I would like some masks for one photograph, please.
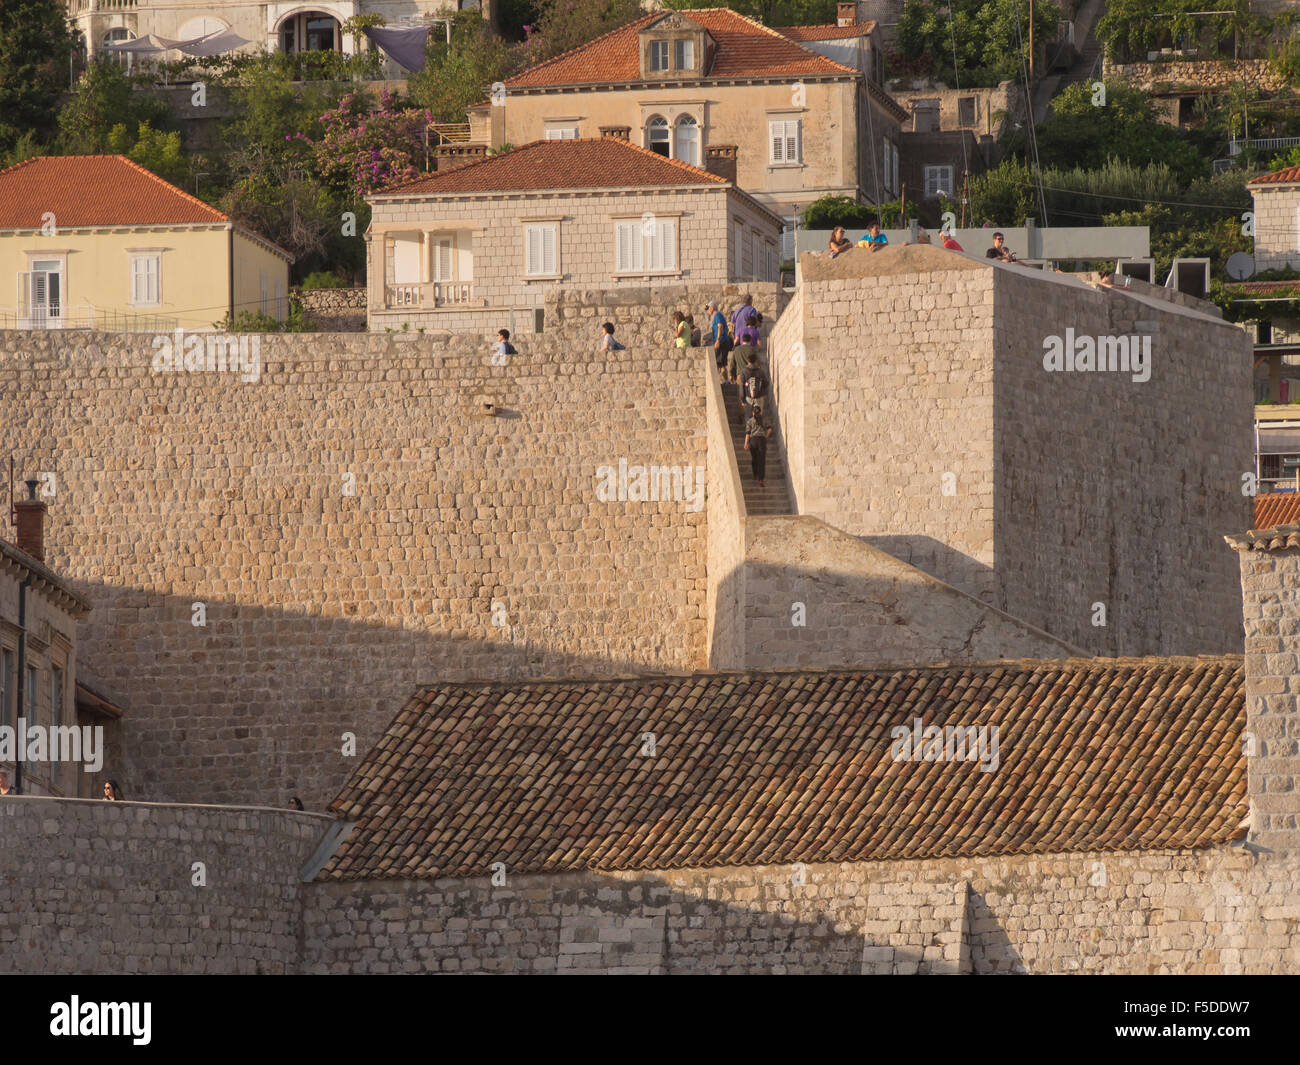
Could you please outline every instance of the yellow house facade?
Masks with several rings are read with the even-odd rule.
[[[289,253],[121,156],[72,156],[32,159],[0,172],[0,286],[11,285],[12,303],[0,287],[0,328],[132,331],[212,330],[225,318],[256,311],[282,321],[288,313]]]

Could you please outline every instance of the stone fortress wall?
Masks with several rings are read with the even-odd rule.
[[[0,968],[13,973],[789,972],[948,973],[1292,973],[1300,969],[1300,906],[1293,890],[1300,870],[1294,856],[1255,856],[1241,849],[1025,856],[1001,858],[513,877],[499,888],[482,879],[303,884],[300,879],[329,823],[324,816],[258,808],[205,807],[0,797]]]
[[[124,782],[132,799],[283,804],[296,792],[313,808],[329,800],[356,763],[342,753],[348,732],[362,755],[413,689],[437,680],[685,670],[704,665],[705,522],[702,485],[696,501],[598,501],[600,466],[705,467],[701,352],[642,348],[606,365],[560,336],[525,342],[504,366],[493,365],[487,342],[456,337],[317,335],[262,336],[260,378],[250,383],[231,372],[153,373],[149,337],[0,333],[0,415],[19,469],[57,473],[46,538],[48,564],[82,589],[95,607],[80,628],[80,653],[126,705]]]
[[[1250,341],[1243,331],[1215,317],[1148,294],[1093,288],[1075,279],[914,245],[877,258],[851,253],[833,262],[804,255],[802,291],[773,334],[770,355],[779,420],[799,514],[811,515],[1092,654],[1129,655],[1238,652],[1242,646],[1239,584],[1234,561],[1219,550],[1220,536],[1251,523],[1251,498],[1242,494],[1242,474],[1253,470]],[[1153,344],[1149,381],[1118,372],[1047,372],[1044,362],[1046,336],[1069,329],[1078,337],[1149,336]],[[1105,625],[1094,624],[1096,602],[1106,607]]]

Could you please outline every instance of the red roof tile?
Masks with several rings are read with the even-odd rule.
[[[58,227],[129,225],[154,225],[227,222],[230,218],[121,155],[55,156],[30,159],[0,172],[0,229],[40,229],[46,211],[53,214]]]
[[[409,183],[381,192],[371,199],[394,195],[483,192],[557,190],[585,188],[649,188],[724,185],[725,179],[693,166],[661,155],[619,139],[607,137],[532,142],[498,155],[493,155],[449,171],[422,176]]]
[[[639,32],[651,24],[676,13],[705,28],[717,43],[716,54],[704,77],[711,78],[856,74],[853,70],[803,48],[780,30],[770,29],[727,9],[709,9],[651,13],[575,49],[527,69],[506,80],[505,85],[514,88],[641,81]]]
[[[1254,178],[1247,184],[1252,185],[1300,182],[1300,166],[1292,166]]]
[[[1257,281],[1225,284],[1225,289],[1235,295],[1259,295],[1263,296],[1274,295],[1300,289],[1300,280],[1282,280],[1278,281]]]
[[[1300,524],[1300,493],[1290,492],[1273,492],[1255,496],[1253,528],[1257,530],[1271,530],[1282,525]]]
[[[321,873],[322,879],[484,877],[501,861],[511,873],[644,869],[1206,847],[1239,838],[1247,811],[1242,658],[1094,659],[863,671],[807,671],[497,685],[445,685],[421,690],[406,704],[330,807],[339,817],[358,822]],[[910,729],[917,717],[927,726],[998,727],[998,769],[984,773],[978,761],[894,760],[892,728]],[[644,755],[647,732],[654,735],[654,753]]]
[[[796,42],[834,40],[860,37],[868,34],[875,28],[875,22],[867,21],[856,25],[842,27],[834,24],[778,27],[774,27],[776,32]]]

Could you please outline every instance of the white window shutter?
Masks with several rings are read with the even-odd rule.
[[[558,272],[557,264],[556,227],[548,225],[542,228],[542,240],[543,252],[542,259],[544,272],[548,274],[554,274]]]
[[[783,162],[784,136],[784,123],[777,121],[769,122],[769,130],[771,146],[771,162],[776,163]]]
[[[437,238],[434,247],[434,281],[443,282],[453,281],[453,242],[451,238]]]
[[[794,120],[786,123],[787,131],[787,141],[786,145],[787,155],[786,162],[801,162],[801,120]]]

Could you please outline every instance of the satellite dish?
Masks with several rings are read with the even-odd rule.
[[[1244,281],[1255,273],[1255,262],[1252,256],[1243,252],[1237,252],[1230,256],[1226,264],[1226,272],[1233,280]]]

